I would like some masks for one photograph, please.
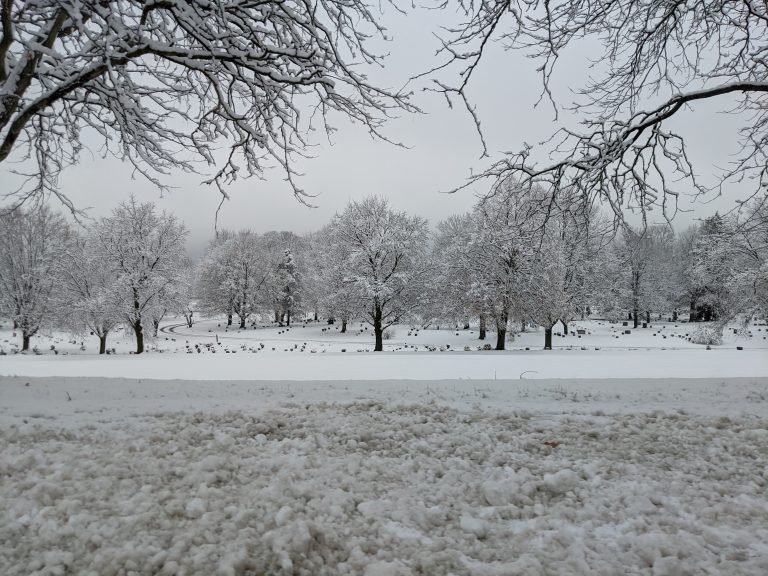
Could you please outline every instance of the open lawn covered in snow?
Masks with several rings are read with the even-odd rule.
[[[477,340],[477,330],[416,329],[405,326],[393,327],[383,353],[372,353],[373,337],[364,324],[351,326],[346,334],[340,334],[339,326],[322,323],[297,324],[289,328],[273,326],[228,330],[220,320],[205,320],[190,328],[175,320],[163,326],[151,350],[141,356],[130,355],[132,339],[119,334],[110,341],[118,356],[98,356],[98,338],[78,339],[57,333],[32,337],[41,355],[10,354],[0,358],[0,375],[49,376],[88,376],[222,380],[448,379],[589,378],[732,377],[768,376],[768,326],[753,324],[747,333],[735,335],[733,329],[726,330],[723,344],[710,349],[686,340],[696,324],[661,322],[637,330],[604,321],[574,322],[568,335],[555,336],[553,351],[543,351],[543,332],[531,328],[508,343],[509,351],[477,350],[494,339],[491,332],[485,342]],[[0,343],[9,351],[14,342],[11,330],[0,330]]]

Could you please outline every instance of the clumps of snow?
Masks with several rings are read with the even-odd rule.
[[[96,422],[77,428],[61,428],[52,420],[0,427],[0,561],[4,576],[71,574],[206,574],[221,576],[312,574],[386,576],[426,574],[485,575],[520,574],[708,574],[751,575],[768,573],[767,420],[754,416],[713,417],[663,413],[564,415],[480,411],[460,412],[434,404],[406,406],[369,402],[348,404],[300,404],[257,415],[240,412],[217,414],[173,413]]]
[[[562,495],[574,489],[579,484],[579,476],[572,470],[568,469],[564,469],[552,474],[545,474],[543,480],[542,486],[552,495]]]
[[[723,331],[722,326],[718,326],[713,324],[699,325],[694,329],[690,336],[690,341],[695,344],[706,345],[721,345],[723,342]]]

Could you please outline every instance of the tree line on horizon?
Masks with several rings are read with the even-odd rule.
[[[431,232],[427,220],[393,209],[387,200],[374,196],[350,203],[319,230],[302,236],[289,232],[221,231],[197,263],[185,256],[186,228],[174,216],[158,212],[153,203],[138,203],[133,198],[118,205],[111,214],[77,230],[46,205],[30,210],[15,209],[0,216],[0,315],[10,318],[21,335],[21,351],[29,350],[30,338],[45,327],[98,336],[101,354],[107,350],[107,336],[120,326],[133,333],[137,353],[144,352],[146,336],[155,337],[161,320],[169,315],[183,316],[191,328],[196,316],[225,316],[228,325],[243,329],[265,319],[288,327],[296,318],[339,322],[343,333],[352,321],[367,322],[373,329],[375,351],[382,351],[387,329],[395,324],[461,326],[478,325],[480,341],[495,331],[495,350],[504,350],[508,339],[531,324],[544,328],[544,349],[551,349],[553,327],[591,316],[594,311],[611,320],[631,320],[634,327],[665,315],[676,320],[682,308],[689,321],[715,321],[705,343],[718,343],[725,325],[740,316],[743,322],[768,312],[768,208],[757,201],[728,216],[714,215],[678,233],[667,225],[613,229],[613,222],[578,194],[553,204],[544,190],[507,181],[479,200],[471,211],[442,220]]]

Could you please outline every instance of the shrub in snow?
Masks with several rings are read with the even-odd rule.
[[[393,331],[389,329],[385,329],[382,334],[383,341],[384,340],[390,340],[393,336]]]
[[[722,327],[713,325],[703,325],[696,328],[690,336],[690,340],[692,343],[704,345],[718,345],[722,344]]]

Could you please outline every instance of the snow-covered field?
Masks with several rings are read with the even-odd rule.
[[[342,335],[337,326],[315,323],[287,328],[271,327],[227,330],[219,321],[199,321],[190,329],[175,320],[164,325],[151,351],[140,357],[131,356],[132,340],[121,335],[110,340],[118,355],[97,357],[98,339],[73,339],[59,334],[35,336],[33,343],[43,355],[9,355],[0,357],[0,374],[32,376],[89,376],[234,380],[459,379],[584,378],[739,377],[768,376],[768,326],[752,325],[750,334],[738,336],[728,329],[723,345],[707,348],[685,340],[693,327],[685,323],[660,323],[636,330],[621,325],[595,321],[574,323],[569,336],[554,336],[555,351],[543,351],[543,332],[532,330],[518,335],[505,352],[477,350],[483,344],[495,344],[495,334],[489,331],[486,341],[478,341],[476,330],[412,330],[405,326],[394,327],[383,353],[372,353],[373,339],[371,332],[358,324]],[[0,344],[9,350],[14,341],[9,329],[0,330]]]
[[[126,354],[130,341],[114,342],[119,354],[99,358],[88,341],[84,352],[59,335],[37,339],[42,355],[0,356],[0,574],[184,575],[340,574],[363,575],[712,574],[768,574],[768,355],[761,325],[753,327],[753,338],[730,335],[722,346],[707,350],[684,341],[685,323],[613,337],[614,325],[583,324],[584,335],[556,338],[557,351],[540,352],[542,333],[521,334],[507,353],[462,351],[476,336],[463,331],[396,331],[382,355],[355,351],[370,345],[369,333],[340,335],[319,324],[282,333],[277,328],[217,333],[217,326],[172,329],[169,323],[154,352],[138,357]]]

